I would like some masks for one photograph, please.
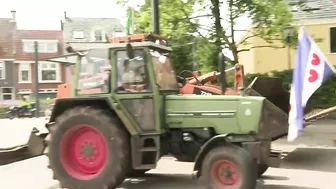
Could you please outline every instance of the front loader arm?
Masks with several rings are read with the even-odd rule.
[[[236,64],[235,66],[226,70],[225,71],[225,72],[234,71],[234,91],[238,91],[244,87],[244,69],[243,65],[239,64]],[[213,71],[214,72],[207,73],[203,75],[196,76],[197,78],[197,80],[195,78],[189,79],[188,82],[189,84],[196,85],[198,84],[197,81],[198,80],[201,84],[206,84],[204,83],[210,82],[213,84],[217,82],[217,76],[221,75],[220,74],[219,72]]]

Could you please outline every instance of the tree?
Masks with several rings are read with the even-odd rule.
[[[171,54],[177,74],[183,70],[192,70],[193,62],[192,42],[195,37],[193,35],[198,29],[196,22],[185,22],[185,15],[190,16],[195,13],[193,7],[197,0],[172,0],[168,1],[160,1],[160,10],[159,14],[160,18],[160,35],[166,36],[170,38],[169,42],[169,46],[173,46],[173,51]],[[146,0],[144,4],[140,6],[140,8],[134,11],[135,33],[148,33],[152,32],[151,4],[151,0]],[[118,3],[123,6],[127,6],[127,0],[118,0]]]
[[[275,44],[274,42],[283,42],[284,40],[283,34],[284,28],[290,26],[292,20],[292,16],[287,5],[281,0],[227,0],[223,1],[219,0],[211,0],[206,3],[210,4],[211,19],[213,22],[209,31],[209,36],[208,41],[210,40],[213,42],[208,44],[207,49],[199,56],[204,57],[204,54],[212,54],[213,59],[210,63],[208,58],[200,62],[207,65],[213,69],[217,69],[217,55],[222,49],[226,49],[230,50],[232,54],[232,59],[226,59],[233,64],[238,63],[238,56],[240,52],[247,51],[254,48],[263,48],[267,47],[274,48],[284,48],[284,42],[280,46]],[[237,29],[237,19],[246,16],[252,21],[253,29]],[[251,38],[260,38],[267,42],[267,45],[259,46],[254,46],[249,42]],[[238,43],[236,35],[239,32],[248,32],[251,34],[239,42]],[[248,46],[248,48],[240,48],[243,46]],[[221,12],[221,10],[225,10],[225,12]]]

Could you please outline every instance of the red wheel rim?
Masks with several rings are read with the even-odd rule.
[[[108,151],[107,148],[107,144],[105,139],[101,132],[94,127],[89,125],[76,125],[64,134],[61,141],[60,148],[60,159],[62,163],[65,170],[73,177],[78,179],[85,180],[91,179],[99,175],[105,166],[107,162]]]
[[[223,189],[237,189],[239,184],[240,178],[240,174],[238,169],[236,165],[230,161],[226,160],[219,160],[214,163],[211,169],[211,178],[213,182],[218,188]]]

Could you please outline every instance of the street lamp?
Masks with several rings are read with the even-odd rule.
[[[288,69],[292,68],[291,67],[291,61],[290,46],[291,41],[292,43],[292,38],[294,34],[294,28],[291,26],[287,27],[284,30],[284,35],[287,47],[288,64]]]

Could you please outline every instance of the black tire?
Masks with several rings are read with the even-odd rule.
[[[144,173],[150,170],[149,169],[145,170],[131,170],[127,177],[142,177],[146,174]]]
[[[48,156],[50,165],[48,166],[53,172],[53,178],[59,181],[62,188],[77,189],[100,189],[115,188],[121,184],[126,177],[126,175],[130,169],[130,150],[129,137],[119,120],[114,118],[102,110],[90,107],[75,107],[75,108],[68,110],[58,117],[54,126],[48,128],[50,133],[49,141],[47,141],[48,147],[48,151],[46,155]],[[101,139],[104,138],[106,150],[105,152],[106,156],[103,156],[106,160],[102,167],[96,176],[88,177],[84,179],[73,176],[65,167],[68,164],[62,163],[66,160],[61,161],[61,153],[64,154],[67,149],[61,151],[61,141],[65,138],[65,133],[71,129],[76,128],[75,126],[81,124],[86,124],[91,126],[99,132]],[[79,151],[85,161],[89,161],[84,156],[84,151]],[[66,148],[70,149],[70,145],[62,145]],[[63,159],[67,159],[66,156],[62,155]],[[92,152],[91,157],[96,154]],[[84,149],[82,145],[80,149]],[[74,168],[79,168],[79,166]]]
[[[202,164],[201,172],[201,176],[200,180],[207,189],[223,189],[227,188],[238,189],[255,189],[257,176],[257,172],[256,165],[253,159],[249,153],[242,148],[235,145],[228,144],[227,146],[223,146],[217,147],[209,151],[204,160]],[[226,182],[232,182],[230,183],[220,183],[218,174],[219,176],[218,170],[222,170],[225,168],[219,169],[219,166],[225,164],[226,164],[225,169],[228,166],[232,166],[230,170],[232,171],[232,175],[231,179],[226,180]],[[237,169],[233,171],[232,169]],[[228,175],[230,171],[227,172]]]
[[[259,164],[258,167],[258,177],[260,177],[267,171],[268,167],[268,165],[263,164]]]

